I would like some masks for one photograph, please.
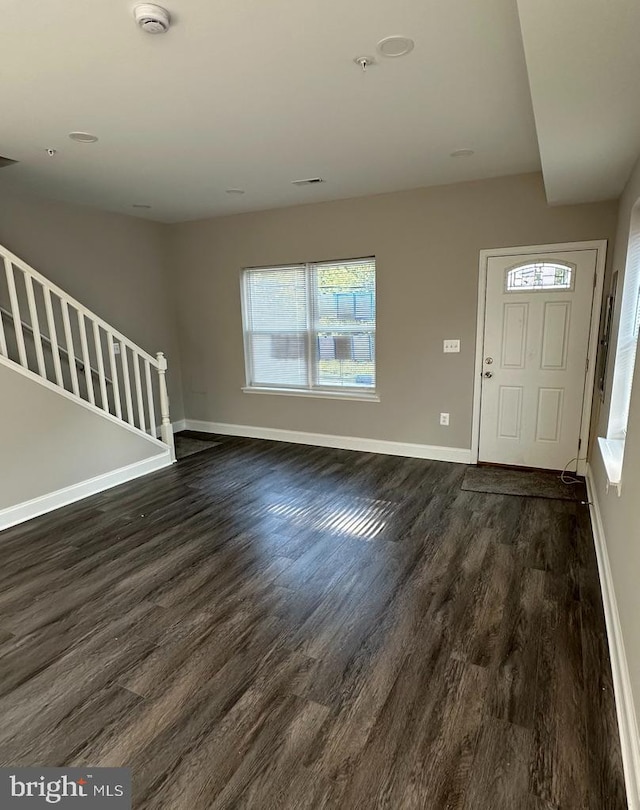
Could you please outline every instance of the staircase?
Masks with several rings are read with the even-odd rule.
[[[154,357],[138,346],[5,248],[0,245],[0,260],[4,267],[0,267],[0,363],[7,365],[67,397],[157,444],[160,450],[169,450],[171,460],[176,460],[166,384],[167,361],[161,351]]]

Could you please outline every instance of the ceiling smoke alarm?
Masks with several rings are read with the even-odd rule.
[[[160,6],[153,4],[144,3],[137,5],[134,9],[134,15],[137,23],[140,28],[147,33],[152,34],[166,33],[169,29],[170,25],[170,16],[168,11]]]

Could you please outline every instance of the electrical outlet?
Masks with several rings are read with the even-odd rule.
[[[445,426],[449,426],[449,413],[440,413],[440,425]]]
[[[443,353],[460,353],[460,339],[448,339],[443,341]]]

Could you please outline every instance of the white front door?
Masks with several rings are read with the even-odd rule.
[[[566,468],[575,470],[579,447],[597,253],[594,249],[532,254],[489,257],[486,270],[486,299],[480,417],[479,461],[558,470]]]

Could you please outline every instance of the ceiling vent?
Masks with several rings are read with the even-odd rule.
[[[158,34],[165,33],[169,30],[170,24],[170,16],[168,11],[157,5],[144,3],[137,5],[134,9],[134,15],[137,23],[142,30],[150,34]]]
[[[312,185],[323,183],[325,181],[319,177],[310,178],[292,181],[292,184],[297,186]]]
[[[13,159],[7,158],[9,157],[0,156],[0,168],[3,168],[17,163],[18,161]]]

